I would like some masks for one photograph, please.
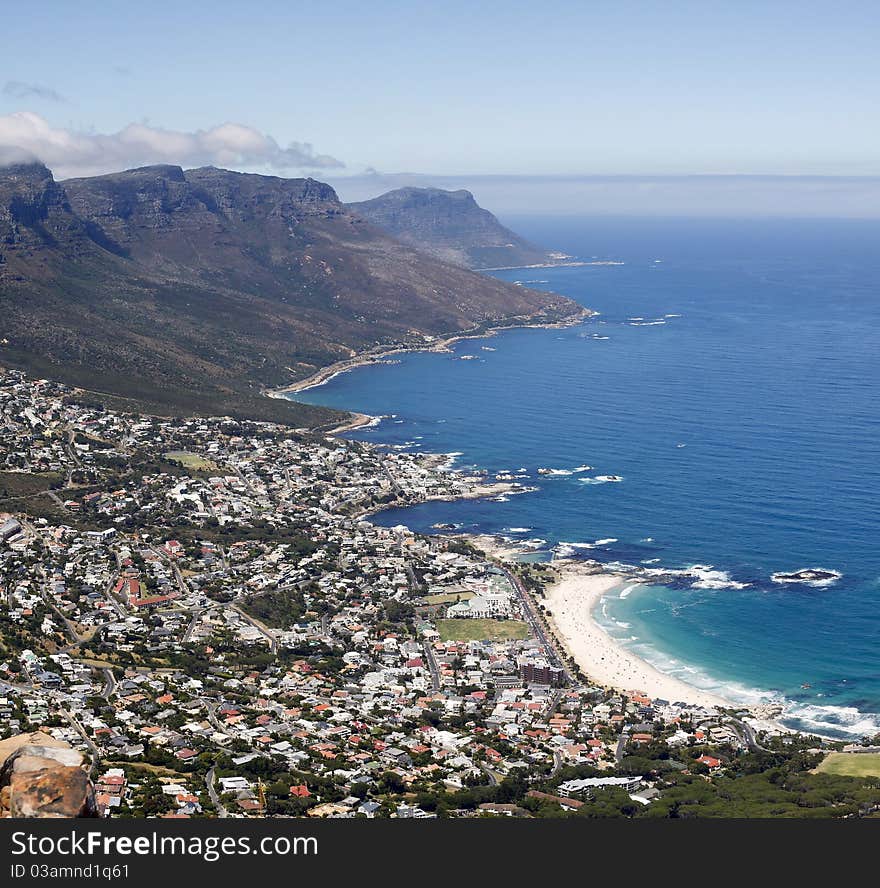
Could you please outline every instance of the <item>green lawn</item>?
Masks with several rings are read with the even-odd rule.
[[[818,772],[843,776],[866,777],[872,776],[880,778],[880,753],[848,753],[832,752],[825,758],[817,768]]]
[[[465,601],[473,597],[473,593],[469,592],[460,592],[458,593],[440,593],[424,597],[419,603],[431,605],[455,604],[458,601]]]
[[[481,640],[500,641],[525,639],[528,635],[528,627],[525,622],[512,620],[474,619],[462,618],[460,619],[436,620],[436,627],[443,641],[460,641]]]
[[[219,468],[216,463],[197,454],[187,451],[169,451],[163,454],[163,458],[167,460],[179,463],[185,468],[189,469],[200,470],[213,471]]]

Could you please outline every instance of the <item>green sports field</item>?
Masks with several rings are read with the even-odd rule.
[[[528,627],[526,623],[514,620],[474,619],[449,619],[436,621],[436,627],[443,641],[462,641],[481,640],[500,641],[525,639],[528,635]]]
[[[880,777],[880,753],[849,753],[831,752],[816,769],[820,773],[826,773],[844,776],[867,777],[871,776]]]

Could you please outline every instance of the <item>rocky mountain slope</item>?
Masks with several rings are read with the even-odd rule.
[[[105,176],[56,182],[46,167],[34,164],[0,169],[0,361],[160,411],[220,412],[313,424],[330,419],[329,412],[263,397],[262,391],[309,375],[314,369],[376,346],[423,343],[425,337],[533,319],[556,320],[576,315],[581,307],[562,297],[513,286],[440,261],[400,243],[343,206],[330,186],[308,179],[286,179],[218,170],[155,166]]]
[[[471,193],[465,190],[450,191],[434,188],[405,187],[393,190],[371,200],[347,204],[350,210],[402,241],[445,261],[471,268],[490,268],[538,264],[553,261],[551,253],[523,239],[502,225],[492,213],[479,206]]]

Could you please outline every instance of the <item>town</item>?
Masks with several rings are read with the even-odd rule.
[[[519,483],[452,470],[448,457],[387,448],[262,422],[220,418],[159,418],[107,409],[97,397],[9,370],[0,375],[0,739],[33,731],[78,750],[93,782],[98,813],[107,817],[514,817],[748,815],[861,816],[880,807],[880,788],[851,778],[812,772],[835,744],[793,733],[755,731],[741,714],[649,698],[638,689],[602,688],[581,673],[553,635],[541,606],[542,565],[498,563],[465,538],[372,524],[369,516],[391,505],[522,492]]]

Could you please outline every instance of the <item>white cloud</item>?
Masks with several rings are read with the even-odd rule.
[[[157,163],[177,164],[183,166],[214,165],[224,167],[266,167],[278,170],[305,169],[338,169],[345,165],[329,155],[316,154],[310,144],[294,142],[283,148],[272,137],[241,124],[225,123],[207,130],[186,132],[163,129],[142,124],[130,124],[117,133],[104,134],[52,127],[47,120],[34,112],[22,111],[0,117],[0,157],[28,155],[43,162],[60,178],[82,175],[90,175]]]

